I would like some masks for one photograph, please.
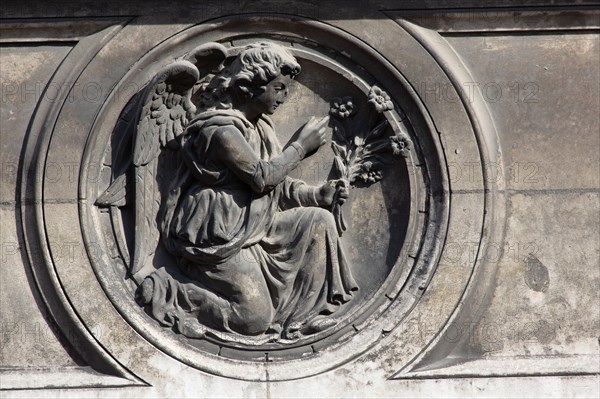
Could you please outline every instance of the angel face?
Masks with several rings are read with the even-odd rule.
[[[281,74],[267,84],[262,92],[254,97],[254,104],[257,112],[271,115],[285,100],[288,94],[290,84],[292,83],[292,78],[289,76]]]

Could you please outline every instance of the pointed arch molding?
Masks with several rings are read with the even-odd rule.
[[[384,379],[426,365],[440,366],[448,356],[460,353],[461,342],[447,335],[448,325],[478,317],[478,308],[491,293],[496,264],[486,263],[483,250],[488,242],[501,242],[505,209],[498,193],[502,179],[489,179],[481,165],[499,161],[495,130],[483,102],[476,96],[466,97],[462,82],[469,74],[442,39],[435,41],[439,51],[434,55],[420,43],[417,33],[385,18],[375,24],[353,20],[337,21],[334,25],[312,20],[271,15],[248,15],[216,19],[196,25],[155,25],[141,17],[80,40],[52,79],[56,83],[75,82],[59,101],[39,105],[29,131],[21,173],[22,214],[26,241],[40,290],[53,315],[91,366],[103,375],[118,376],[128,384],[151,384],[159,378],[176,378],[184,367],[187,373],[206,373],[242,380],[277,381],[314,376],[351,363],[360,368],[375,360]],[[203,42],[218,41],[227,45],[242,44],[250,40],[271,40],[286,45],[300,59],[318,63],[350,83],[373,79],[389,92],[408,119],[416,149],[407,166],[410,184],[410,209],[402,253],[404,257],[370,299],[365,299],[357,318],[336,333],[312,344],[311,352],[288,353],[284,350],[230,356],[210,345],[202,345],[163,328],[145,314],[129,293],[130,285],[119,273],[115,242],[106,239],[110,226],[102,222],[107,216],[93,204],[99,188],[103,168],[111,165],[105,154],[118,119],[129,100],[162,67]],[[71,180],[48,179],[49,165],[67,165],[77,178]],[[471,178],[460,177],[452,166],[459,162],[474,165]],[[56,248],[59,243],[67,243],[74,248],[70,257],[56,257]],[[458,254],[456,243],[472,245]],[[443,87],[443,98],[431,94]]]

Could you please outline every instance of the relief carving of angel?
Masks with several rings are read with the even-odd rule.
[[[177,61],[166,67],[150,82],[142,96],[128,172],[118,175],[95,203],[99,206],[124,206],[127,175],[134,177],[130,203],[135,209],[134,245],[130,259],[130,273],[134,275],[147,267],[158,244],[163,245],[174,260],[147,273],[138,290],[140,301],[157,321],[189,337],[213,336],[222,340],[255,343],[293,341],[337,325],[336,311],[352,298],[358,286],[352,275],[331,210],[343,203],[349,194],[345,185],[331,180],[318,187],[287,176],[304,158],[315,152],[326,142],[325,131],[328,118],[311,118],[285,146],[280,145],[270,117],[285,100],[291,83],[301,68],[295,58],[280,45],[259,42],[240,50],[228,49],[218,43],[208,43],[191,52],[187,59]]]

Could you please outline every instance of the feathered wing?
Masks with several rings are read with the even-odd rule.
[[[136,103],[139,109],[138,117],[130,123],[136,123],[134,135],[132,156],[115,178],[111,185],[99,196],[95,203],[99,206],[121,207],[125,205],[127,200],[126,192],[129,185],[133,186],[131,197],[135,211],[134,247],[130,259],[130,272],[133,276],[145,265],[148,258],[156,249],[159,237],[156,219],[161,201],[161,194],[157,177],[160,171],[167,171],[175,158],[172,153],[177,150],[177,137],[182,134],[195,113],[196,108],[190,99],[193,87],[199,79],[199,72],[195,65],[188,61],[183,60],[174,62],[161,70],[140,95],[140,102]],[[133,170],[129,174],[127,171],[131,166]],[[168,176],[162,176],[162,179],[168,180]],[[133,183],[127,180],[132,177]]]
[[[155,251],[159,238],[156,218],[161,204],[161,192],[157,182],[159,170],[159,156],[164,149],[177,150],[177,137],[183,133],[196,109],[190,99],[192,88],[199,78],[199,72],[193,64],[187,61],[176,61],[161,70],[148,87],[144,104],[141,110],[135,138],[133,153],[135,224],[133,256],[131,258],[130,272],[133,276],[145,265],[148,258]],[[165,158],[172,162],[173,157],[166,154]]]
[[[199,46],[192,50],[188,55],[186,59],[194,64],[199,71],[201,77],[195,86],[192,95],[192,101],[199,107],[199,111],[207,108],[210,104],[211,100],[209,99],[207,104],[206,98],[202,98],[204,94],[208,94],[206,90],[212,78],[222,70],[227,59],[230,51],[220,44],[215,42],[211,42]]]
[[[133,178],[132,200],[135,211],[135,226],[133,254],[130,254],[130,274],[134,275],[141,270],[156,249],[160,235],[157,225],[157,216],[160,210],[161,200],[170,188],[170,183],[178,180],[175,175],[177,168],[178,137],[183,133],[196,112],[196,107],[192,100],[192,94],[197,91],[201,78],[221,70],[227,55],[227,49],[219,43],[206,43],[194,49],[182,60],[176,61],[163,68],[147,86],[141,94],[140,102],[136,102],[139,112],[133,140],[133,155],[122,170],[118,172],[112,183],[96,200],[96,205],[120,207],[125,205],[127,200],[126,191],[130,183],[128,179]],[[131,166],[133,170],[129,175],[127,171]],[[159,186],[161,181],[164,187]]]
[[[231,51],[219,43],[214,42],[210,42],[201,45],[195,48],[187,55],[186,60],[194,64],[202,77],[211,73],[218,72],[222,69],[224,62]]]

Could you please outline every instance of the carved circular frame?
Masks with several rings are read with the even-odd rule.
[[[127,289],[117,290],[115,282],[123,278],[110,266],[118,259],[91,258],[92,264],[107,294],[123,316],[140,333],[162,350],[178,358],[184,358],[189,350],[186,346],[200,346],[200,352],[191,365],[210,372],[224,374],[221,359],[248,361],[268,361],[274,364],[301,358],[305,364],[312,358],[318,358],[321,351],[335,352],[335,348],[350,340],[362,340],[361,331],[373,319],[386,316],[394,301],[400,301],[402,309],[395,309],[396,317],[400,317],[410,309],[426,287],[437,262],[434,256],[424,256],[423,253],[440,253],[441,242],[433,238],[444,234],[447,214],[443,206],[435,206],[444,203],[443,196],[447,191],[442,154],[435,149],[436,144],[428,138],[436,136],[432,124],[423,113],[412,112],[408,118],[419,127],[417,136],[412,132],[416,150],[412,154],[413,160],[409,161],[410,207],[409,232],[397,263],[382,286],[370,300],[360,306],[350,321],[343,320],[338,328],[324,331],[301,345],[262,345],[256,348],[233,343],[201,342],[194,340],[185,343],[147,317],[143,310],[126,293]],[[208,28],[203,25],[182,32],[153,49],[135,64],[135,69],[118,82],[112,93],[117,93],[120,87],[134,86],[139,87],[155,74],[152,69],[159,68],[172,59],[182,56],[200,43],[214,41],[239,45],[249,42],[267,39],[286,46],[300,60],[309,60],[332,70],[350,81],[366,94],[373,82],[368,83],[344,66],[352,59],[369,60],[372,64],[370,72],[378,77],[378,83],[403,106],[408,101],[415,108],[420,106],[419,101],[401,75],[390,69],[383,58],[353,38],[346,37],[342,32],[312,31],[319,36],[332,35],[319,40],[327,44],[334,40],[341,50],[334,50],[310,41],[294,30],[277,25],[277,20],[271,21],[271,28],[281,30],[276,34],[266,34],[247,27],[239,29],[235,20],[227,19]],[[103,152],[98,150],[105,147],[110,137],[106,135],[117,122],[114,118],[122,104],[112,102],[110,95],[99,114],[90,134],[91,139],[85,151],[83,164],[101,165]],[[88,242],[103,243],[103,238],[99,231],[98,211],[89,200],[81,210],[83,234]],[[85,169],[80,179],[80,190],[88,198],[93,198],[100,190],[97,184],[85,184],[99,181],[98,176],[90,176]],[[441,193],[438,198],[427,198],[427,192]],[[325,57],[328,52],[336,56],[336,62]],[[398,120],[389,122],[397,130]],[[318,345],[323,339],[327,342],[326,346]],[[118,215],[115,211],[111,216],[118,220]],[[434,223],[427,223],[427,218],[433,218]],[[347,60],[343,60],[342,54],[347,54]],[[372,343],[379,340],[371,336]],[[102,252],[111,253],[103,247]]]
[[[431,115],[430,110],[415,89],[416,84],[398,70],[398,65],[387,60],[373,47],[357,36],[326,24],[302,19],[292,21],[277,17],[244,17],[215,20],[176,33],[152,49],[140,45],[134,53],[142,55],[119,75],[102,77],[101,87],[118,87],[119,83],[131,78],[141,86],[161,67],[154,62],[169,56],[181,56],[202,41],[242,40],[248,37],[258,37],[307,43],[313,38],[357,60],[369,71],[377,71],[378,81],[402,107],[414,129],[413,139],[418,145],[419,152],[413,152],[414,162],[409,162],[411,173],[411,233],[418,238],[416,247],[403,249],[407,261],[415,259],[409,274],[395,277],[394,282],[386,286],[388,298],[383,304],[369,305],[376,316],[364,318],[362,325],[357,322],[338,334],[338,339],[316,352],[301,358],[232,359],[202,351],[147,325],[146,315],[132,309],[133,299],[116,293],[122,292],[121,282],[114,281],[105,247],[98,253],[98,245],[104,242],[97,236],[91,192],[98,189],[87,183],[98,181],[90,167],[102,156],[96,149],[108,140],[115,123],[114,110],[123,108],[127,101],[114,90],[104,96],[101,102],[83,105],[85,112],[66,101],[52,105],[46,114],[38,113],[32,129],[40,128],[36,144],[28,143],[27,151],[31,154],[38,151],[42,154],[37,161],[33,180],[24,172],[22,196],[32,195],[39,204],[30,219],[36,226],[40,249],[44,256],[47,278],[51,281],[50,288],[42,288],[60,299],[51,308],[64,308],[66,315],[81,332],[81,337],[102,359],[100,369],[115,369],[125,375],[143,376],[146,372],[143,365],[155,364],[155,361],[140,361],[141,357],[162,358],[163,352],[188,365],[213,374],[252,381],[296,379],[321,373],[345,363],[377,347],[381,350],[392,345],[391,340],[402,338],[397,327],[409,317],[428,288],[441,259],[451,210],[447,144],[440,141],[440,117]],[[59,157],[66,147],[82,154],[76,191],[63,192],[64,187],[53,187],[46,177],[47,163]],[[97,75],[118,59],[120,49],[117,39],[136,32],[134,27],[128,26],[99,44],[100,56],[90,55],[90,65],[83,65],[78,79]],[[56,258],[54,242],[67,239],[83,242],[87,251],[68,265]],[[423,344],[404,355],[404,362],[424,354],[428,345],[439,335],[455,307],[449,313],[440,316],[438,332]],[[472,156],[477,159],[485,158],[490,149],[482,147],[475,130],[468,148],[476,151]],[[466,285],[470,280],[478,259],[466,269]],[[65,127],[84,127],[87,134],[66,131]],[[404,40],[411,43],[416,40],[404,32]],[[35,276],[41,286],[47,286],[47,282],[40,282],[41,271]],[[465,114],[464,105],[460,102],[456,105]],[[62,198],[51,198],[60,191]],[[66,228],[65,217],[72,218]],[[429,56],[428,63],[438,66]],[[482,229],[479,235],[491,234]],[[295,53],[301,57],[302,50]]]

